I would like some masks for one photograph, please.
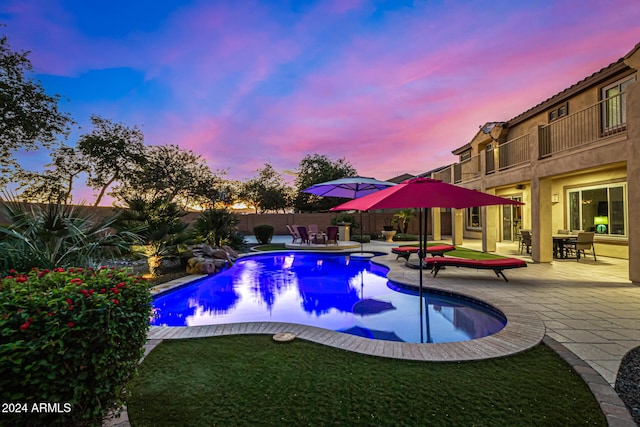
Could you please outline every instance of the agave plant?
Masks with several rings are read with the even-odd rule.
[[[85,267],[97,265],[106,257],[115,255],[127,250],[137,237],[134,233],[128,232],[115,233],[112,227],[120,214],[116,214],[106,218],[100,218],[86,210],[84,206],[76,206],[60,204],[31,204],[17,201],[12,199],[0,202],[0,209],[9,224],[0,226],[0,271],[6,271],[10,269],[25,271],[35,267],[43,268],[68,267]]]
[[[218,209],[214,208],[205,211],[199,216],[194,225],[193,231],[196,238],[207,243],[219,246],[223,243],[227,244],[232,243],[237,244],[238,238],[234,236],[239,219],[232,212],[225,208]]]

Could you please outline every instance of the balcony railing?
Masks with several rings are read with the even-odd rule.
[[[433,176],[434,179],[440,180],[446,183],[451,183],[451,167],[446,168],[434,173]]]
[[[539,156],[543,157],[595,141],[604,137],[626,131],[626,94],[622,92],[575,113],[555,121],[546,126],[542,126],[540,130],[539,149]]]
[[[480,155],[476,155],[460,163],[454,164],[454,183],[458,183],[460,182],[469,180],[480,176]]]
[[[530,161],[530,154],[529,133],[520,137],[516,138],[498,146],[499,170],[507,169],[513,166],[528,162]]]

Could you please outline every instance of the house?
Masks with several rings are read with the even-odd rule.
[[[640,65],[640,43],[624,57],[587,77],[559,93],[505,122],[487,122],[470,142],[453,151],[459,161],[430,174],[434,178],[524,202],[524,206],[507,206],[454,210],[452,221],[454,243],[460,244],[463,238],[482,238],[484,251],[495,250],[496,241],[516,240],[520,229],[530,229],[532,233],[532,257],[535,262],[550,262],[553,258],[553,234],[560,230],[591,230],[596,232],[595,247],[597,255],[640,260],[640,85],[637,78]],[[629,279],[640,284],[640,262],[629,262]]]

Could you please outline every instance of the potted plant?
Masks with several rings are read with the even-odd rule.
[[[385,224],[383,225],[383,229],[382,234],[386,241],[389,242],[393,242],[393,237],[395,236],[396,232],[394,225],[392,225],[389,218],[385,218]]]

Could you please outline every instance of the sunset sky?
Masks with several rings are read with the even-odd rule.
[[[640,41],[640,3],[636,0],[588,0],[386,1],[344,0],[302,1],[254,0],[151,1],[3,0],[0,6],[0,33],[7,34],[12,50],[29,50],[35,74],[49,94],[63,95],[61,107],[83,127],[72,134],[67,144],[74,145],[79,135],[91,131],[90,114],[142,128],[146,144],[177,144],[204,156],[212,169],[228,169],[229,178],[245,180],[268,161],[280,172],[295,170],[305,154],[322,153],[333,159],[344,157],[364,176],[386,179],[405,173],[416,174],[457,161],[450,151],[469,142],[484,122],[508,120],[625,55]],[[45,152],[23,155],[23,162],[36,170],[49,161]],[[92,201],[91,191],[78,196]]]

